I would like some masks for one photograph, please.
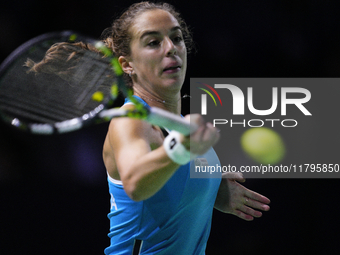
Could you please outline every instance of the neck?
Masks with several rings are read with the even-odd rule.
[[[168,92],[168,94],[165,90],[164,93],[161,93],[151,92],[135,87],[134,90],[134,95],[138,96],[143,99],[146,103],[152,107],[157,107],[166,110],[175,114],[180,115],[181,111],[181,98],[180,91],[174,92]]]

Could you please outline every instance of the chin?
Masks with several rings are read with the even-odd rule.
[[[180,90],[182,88],[184,81],[184,79],[175,79],[167,81],[166,81],[165,85],[164,83],[165,87],[170,88],[177,89],[175,90]]]

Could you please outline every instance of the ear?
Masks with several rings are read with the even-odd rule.
[[[130,71],[133,71],[133,67],[130,64],[129,59],[128,61],[127,57],[121,56],[118,59],[118,61],[120,64],[124,72],[128,74],[132,72]]]

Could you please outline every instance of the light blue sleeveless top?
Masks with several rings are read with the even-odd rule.
[[[213,208],[221,178],[190,178],[190,172],[195,166],[195,161],[191,162],[180,167],[163,187],[154,195],[147,200],[136,202],[130,199],[125,192],[121,182],[108,177],[108,182],[111,199],[111,208],[108,217],[110,220],[110,231],[108,235],[111,241],[110,246],[105,249],[105,254],[123,255],[132,254],[135,240],[142,240],[142,244],[140,250],[140,254],[175,255],[204,255],[210,231]],[[200,156],[206,159],[210,165],[220,165],[219,159],[213,149],[210,149],[207,154]],[[146,106],[148,106],[141,98],[135,97],[139,100]]]

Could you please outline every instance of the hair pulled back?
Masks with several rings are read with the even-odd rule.
[[[156,9],[160,9],[169,12],[178,22],[181,28],[184,39],[186,46],[188,52],[190,52],[192,45],[192,38],[188,28],[185,22],[178,13],[173,6],[167,3],[140,2],[132,5],[118,18],[114,21],[111,27],[104,30],[102,37],[107,46],[112,49],[116,56],[129,56],[131,52],[130,51],[130,45],[132,37],[129,32],[130,27],[132,26],[136,17],[145,12]]]
[[[110,28],[105,29],[102,35],[102,39],[106,46],[110,48],[114,52],[116,56],[130,56],[131,52],[130,47],[132,36],[129,32],[130,27],[134,24],[134,21],[138,16],[147,11],[158,9],[166,11],[170,13],[178,22],[182,31],[183,37],[188,53],[191,51],[193,43],[191,35],[187,26],[185,22],[180,15],[173,6],[167,3],[155,3],[146,1],[144,2],[136,3],[130,6],[120,17],[115,20]],[[128,85],[132,86],[132,82],[130,77],[125,73],[125,78],[128,84]]]

